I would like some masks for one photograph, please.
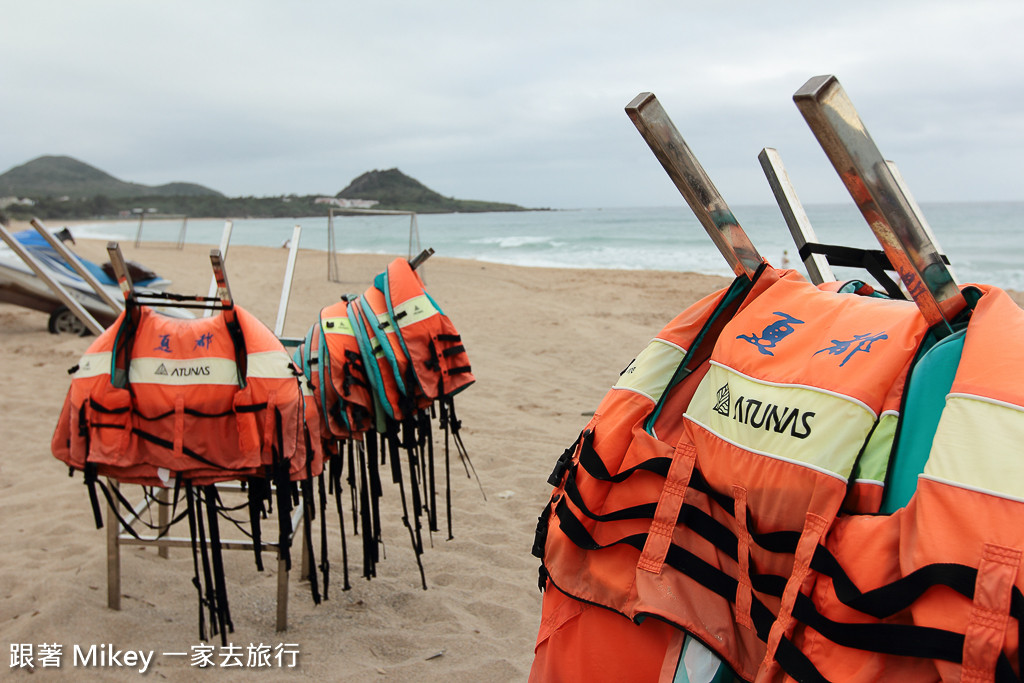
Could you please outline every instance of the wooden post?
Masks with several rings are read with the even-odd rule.
[[[119,542],[120,524],[118,520],[116,504],[117,496],[111,496],[111,500],[108,504],[108,509],[106,529],[107,539],[108,607],[113,610],[120,610],[121,585],[120,574],[120,546]],[[109,478],[106,482],[112,491],[116,491],[118,484]]]
[[[178,240],[176,246],[178,250],[184,250],[186,232],[188,217],[184,215],[182,225],[179,232]]]
[[[278,568],[277,597],[276,630],[282,632],[287,630],[288,594],[288,575],[287,562],[281,555],[279,550]]]

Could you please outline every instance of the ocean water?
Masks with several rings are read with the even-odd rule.
[[[409,216],[362,216],[334,218],[335,242],[340,253],[408,253],[414,226],[422,248],[432,247],[437,255],[532,267],[650,269],[732,275],[725,261],[687,206],[672,207],[591,209],[501,213],[418,215],[413,223]],[[1024,291],[1024,203],[922,203],[922,210],[960,282],[981,282]],[[302,225],[301,247],[327,250],[329,222],[325,216],[290,219],[235,219],[231,243],[279,247],[291,237],[293,225]],[[781,213],[776,206],[735,206],[732,211],[762,255],[777,267],[787,260],[790,266],[803,270]],[[878,249],[878,244],[857,209],[852,204],[810,205],[804,207],[820,242]],[[81,226],[74,233],[86,237],[134,241],[138,227],[137,220]],[[218,245],[224,220],[188,220],[186,242]],[[143,241],[176,241],[181,221],[153,221],[143,224]],[[840,278],[858,276],[856,271],[836,272]]]

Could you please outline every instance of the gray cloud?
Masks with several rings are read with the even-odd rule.
[[[238,1],[155,3],[103,0],[89,2],[16,0],[5,8],[10,29],[0,43],[0,73],[5,102],[0,129],[0,168],[6,169],[42,154],[70,154],[126,180],[155,184],[179,180],[201,182],[231,195],[336,192],[362,171],[397,166],[445,195],[552,207],[679,204],[678,195],[622,111],[639,91],[655,92],[730,203],[766,203],[772,200],[755,158],[762,146],[778,147],[805,202],[846,201],[844,191],[789,98],[810,75],[837,73],[884,153],[897,161],[918,200],[1023,199],[1015,168],[1024,151],[1024,54],[1017,45],[1024,7],[1014,2],[864,2],[833,7],[824,3],[698,3],[639,0],[632,2],[387,2],[367,3]]]

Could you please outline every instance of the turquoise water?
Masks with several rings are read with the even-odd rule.
[[[503,213],[419,215],[416,220],[421,246],[434,248],[437,255],[524,266],[668,270],[730,275],[730,269],[688,207],[594,209]],[[1024,203],[950,203],[922,205],[922,209],[960,282],[982,282],[1013,289],[1024,290]],[[408,253],[411,224],[409,216],[359,216],[334,219],[337,249],[342,253]],[[294,224],[302,225],[301,247],[327,250],[327,217],[234,220],[232,243],[279,247],[291,236]],[[781,265],[785,252],[791,266],[798,266],[794,247],[779,209],[774,206],[736,206],[732,210],[762,255],[775,265]],[[804,207],[821,242],[863,247],[879,248],[868,226],[852,204],[835,205],[811,205]],[[134,241],[138,222],[95,224],[76,228],[76,236]],[[220,240],[224,220],[188,220],[186,234],[187,242],[216,245]],[[155,222],[144,224],[143,240],[176,241],[181,222]]]

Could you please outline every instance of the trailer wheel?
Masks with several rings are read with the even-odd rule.
[[[62,306],[51,313],[48,323],[48,329],[51,334],[72,334],[78,336],[87,336],[92,333],[87,326],[66,306]]]

